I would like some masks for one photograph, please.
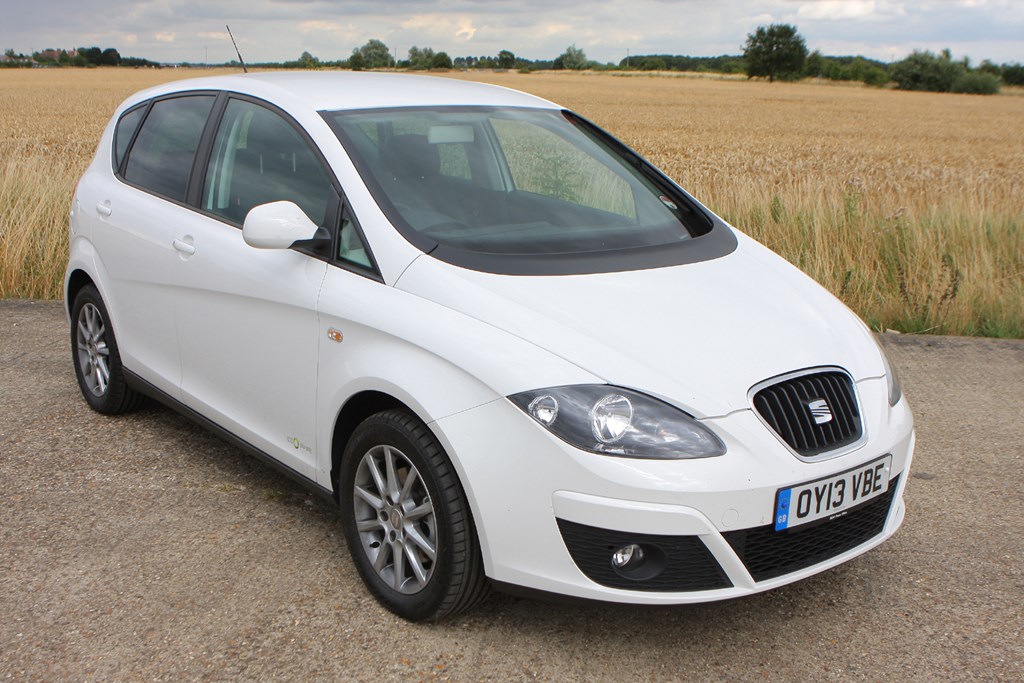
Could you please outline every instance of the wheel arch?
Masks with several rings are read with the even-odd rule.
[[[424,420],[415,410],[394,396],[378,390],[363,390],[348,398],[337,415],[332,433],[331,444],[331,485],[335,501],[339,502],[339,472],[341,459],[348,442],[358,425],[364,420],[374,414],[391,409],[404,411],[421,420]]]
[[[74,301],[79,291],[86,286],[91,285],[96,286],[94,280],[87,272],[80,268],[77,268],[68,275],[65,293],[65,310],[70,318]]]

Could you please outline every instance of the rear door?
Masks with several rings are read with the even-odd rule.
[[[195,214],[184,205],[193,161],[215,99],[214,93],[192,93],[159,99],[125,113],[115,132],[114,173],[88,187],[83,208],[95,214],[93,234],[105,297],[109,299],[124,366],[171,396],[178,397],[181,375],[174,310],[175,290],[185,255],[179,248],[189,248],[175,241],[182,228]]]

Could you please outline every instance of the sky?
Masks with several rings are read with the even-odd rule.
[[[967,55],[975,65],[985,58],[997,63],[1024,62],[1024,0],[605,0],[599,3],[576,0],[283,0],[55,0],[38,1],[0,0],[0,48],[26,53],[47,48],[115,47],[121,54],[165,62],[223,63],[236,57],[224,27],[229,23],[246,62],[296,60],[304,50],[323,60],[343,59],[370,38],[381,39],[403,59],[411,46],[428,47],[456,56],[495,55],[504,48],[528,59],[553,59],[573,43],[598,62],[617,62],[629,54],[679,54],[699,56],[740,53],[747,34],[768,23],[795,23],[810,48],[828,55],[862,55],[884,61],[900,60],[916,48],[938,51],[948,47],[958,59]]]

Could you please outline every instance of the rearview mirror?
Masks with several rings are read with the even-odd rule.
[[[474,130],[472,125],[462,125],[434,125],[429,127],[428,134],[428,142],[431,144],[454,143],[474,143]]]
[[[244,241],[252,247],[264,249],[287,249],[299,242],[317,239],[322,229],[315,225],[297,205],[289,201],[279,201],[256,206],[249,211],[244,222],[242,232]]]

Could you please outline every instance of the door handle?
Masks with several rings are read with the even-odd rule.
[[[96,211],[102,216],[107,217],[112,214],[112,208],[109,201],[98,203],[96,207]]]
[[[187,255],[193,255],[196,250],[194,245],[180,239],[174,239],[172,243],[175,249]]]

